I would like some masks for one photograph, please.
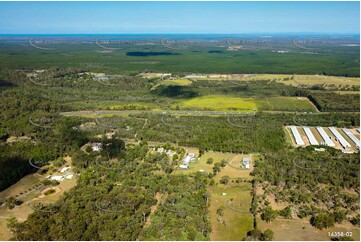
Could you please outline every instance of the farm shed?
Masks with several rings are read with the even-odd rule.
[[[294,137],[295,141],[297,145],[305,145],[305,144],[300,135],[298,131],[296,126],[290,126],[291,131]]]
[[[360,145],[360,142],[354,134],[346,128],[344,128],[342,129],[345,134],[353,141],[358,149],[359,149]]]
[[[339,133],[335,127],[329,127],[329,129],[337,139],[340,143],[344,149],[350,149],[351,147],[351,146],[341,134]]]
[[[303,127],[304,132],[305,132],[308,139],[311,145],[319,145],[319,144],[313,134],[310,128],[308,127]]]
[[[316,128],[319,133],[323,139],[326,145],[331,147],[335,147],[335,145],[331,139],[329,137],[322,127],[318,127]]]

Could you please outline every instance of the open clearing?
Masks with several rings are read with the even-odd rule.
[[[304,85],[310,86],[311,85],[321,85],[323,84],[328,86],[332,85],[337,86],[344,86],[344,87],[348,86],[350,87],[354,85],[356,86],[360,86],[360,77],[350,77],[334,76],[312,75],[301,75],[279,74],[264,74],[242,75],[239,74],[223,75],[220,74],[218,78],[216,76],[218,75],[213,75],[214,77],[207,78],[206,76],[197,78],[193,78],[191,79],[204,80],[233,80],[246,81],[269,80],[274,80],[278,82],[283,83],[287,85],[297,86]]]
[[[256,102],[257,106],[260,110],[281,111],[302,111],[313,112],[317,111],[313,105],[307,98],[303,97],[284,97],[278,96],[280,97],[272,97],[261,99],[257,99]]]
[[[225,111],[229,110],[246,111],[246,112],[253,111],[257,109],[261,110],[278,111],[317,111],[311,103],[307,98],[285,97],[266,97],[262,98],[248,97],[241,97],[217,95],[210,95],[208,96],[198,97],[190,99],[180,101],[176,104],[182,109],[212,110],[217,111]]]
[[[209,187],[209,190],[211,194],[211,201],[209,211],[211,218],[212,227],[211,240],[241,240],[246,237],[248,231],[253,230],[253,215],[249,212],[251,201],[251,183],[239,183],[241,184],[231,183],[233,185],[217,185]],[[235,208],[241,212],[234,211],[228,208],[226,202],[233,198],[234,203],[240,204]],[[222,207],[224,211],[224,216],[219,216],[216,210]],[[226,193],[225,197],[222,193]]]
[[[253,229],[253,216],[250,212],[251,203],[252,199],[251,194],[251,183],[247,182],[235,182],[235,179],[238,178],[246,180],[250,180],[250,173],[253,168],[253,163],[257,156],[253,155],[252,156],[248,155],[236,154],[227,161],[234,167],[228,165],[221,169],[221,170],[215,177],[216,185],[208,187],[208,190],[211,194],[211,203],[209,209],[211,219],[212,227],[211,240],[241,240],[247,236],[247,232]],[[236,169],[237,165],[245,156],[250,157],[251,170]],[[223,176],[230,176],[229,184],[225,185],[218,182]],[[217,215],[217,209],[222,207],[224,211],[224,216]],[[227,201],[231,200],[233,200],[231,204],[235,204],[236,205],[227,206]]]
[[[15,217],[19,221],[24,221],[34,210],[30,208],[29,204],[32,200],[37,199],[42,202],[47,203],[53,203],[57,201],[64,193],[69,190],[77,184],[77,180],[75,175],[72,180],[66,179],[61,181],[59,185],[53,187],[53,186],[44,187],[41,182],[45,176],[41,176],[36,173],[25,176],[16,183],[4,190],[0,192],[0,200],[4,200],[9,197],[13,196],[24,202],[19,206],[17,206],[13,209],[9,209],[5,206],[0,206],[0,240],[9,240],[12,235],[10,231],[7,227],[7,218],[11,217]],[[47,195],[43,193],[48,190],[53,188],[55,191],[54,193]],[[63,167],[71,163],[71,157],[64,157],[67,162]]]
[[[332,228],[320,230],[316,228],[311,225],[308,219],[276,219],[270,223],[263,222],[258,216],[257,219],[258,228],[263,231],[267,229],[271,229],[274,233],[274,240],[287,241],[313,241],[317,240],[324,241],[329,241],[330,237],[328,236],[328,232],[352,232],[353,236],[352,237],[355,241],[359,241],[360,237],[360,230],[348,222],[345,222],[341,224],[337,224]]]
[[[179,107],[182,109],[189,109],[212,110],[220,111],[224,110],[232,110],[247,111],[251,111],[258,107],[252,98],[244,98],[227,96],[217,95],[213,95],[209,96],[198,97],[179,102]]]
[[[214,163],[219,162],[221,162],[221,160],[226,159],[224,160],[232,159],[237,155],[229,153],[211,152],[205,152],[200,158],[200,160],[191,161],[189,165],[189,169],[185,170],[181,170],[179,169],[174,171],[175,174],[181,173],[185,174],[189,174],[200,170],[204,170],[206,172],[213,173],[213,169]],[[212,164],[208,164],[206,163],[209,158],[213,158],[213,162]],[[189,149],[188,147],[188,152],[193,152]]]

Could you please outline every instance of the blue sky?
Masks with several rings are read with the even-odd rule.
[[[360,25],[360,2],[0,2],[0,34],[122,34],[151,33],[155,34],[166,33],[202,33],[217,34],[270,33],[359,33]]]

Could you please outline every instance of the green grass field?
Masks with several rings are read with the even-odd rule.
[[[258,228],[263,231],[267,229],[271,229],[274,233],[274,240],[303,241],[329,241],[330,237],[328,236],[328,232],[332,232],[336,231],[343,232],[352,232],[352,239],[356,241],[360,241],[360,229],[354,226],[348,222],[344,222],[341,224],[335,224],[335,227],[330,228],[326,229],[320,230],[314,227],[309,223],[309,219],[276,219],[270,223],[263,222],[258,216],[257,220]]]
[[[238,111],[243,111],[247,112],[256,110],[283,111],[305,111],[312,112],[317,111],[307,98],[285,97],[270,97],[260,98],[254,97],[246,98],[230,96],[218,95],[211,95],[209,96],[204,96],[180,101],[174,106],[179,105],[180,109],[197,110],[204,110],[225,111],[229,110]]]
[[[257,107],[253,99],[251,98],[244,98],[228,96],[218,95],[208,96],[198,97],[190,99],[183,101],[183,100],[178,104],[181,109],[189,109],[210,110],[221,111],[228,110],[251,111]]]
[[[282,97],[280,96],[278,97],[273,97],[261,99],[256,100],[257,107],[261,110],[280,111],[304,111],[313,112],[317,110],[315,108],[307,98],[286,97]]]
[[[232,241],[237,240],[239,241],[246,237],[248,231],[252,230],[253,226],[253,217],[251,213],[247,212],[237,212],[227,207],[226,202],[233,198],[234,202],[244,205],[237,207],[237,209],[247,211],[249,210],[251,202],[251,183],[241,183],[237,185],[233,185],[235,184],[225,186],[223,185],[216,185],[208,188],[211,194],[211,204],[209,208],[211,219],[212,227],[211,240],[226,240]],[[217,213],[217,209],[224,206],[224,214],[218,221],[216,217],[220,217]],[[223,196],[222,193],[226,193],[226,196]],[[245,205],[249,204],[249,206]]]
[[[205,152],[200,158],[200,160],[192,161],[189,166],[189,170],[175,170],[174,173],[177,174],[177,173],[188,174],[199,171],[199,170],[203,170],[207,172],[212,173],[213,172],[212,168],[214,163],[219,162],[224,159],[226,160],[228,159],[232,159],[237,155],[233,154],[229,154],[217,152]],[[213,158],[213,164],[207,164],[206,162],[209,158]]]

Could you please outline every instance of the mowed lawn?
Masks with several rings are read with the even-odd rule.
[[[300,111],[315,112],[316,110],[315,108],[307,98],[303,97],[298,98],[296,97],[286,97],[280,96],[278,97],[271,97],[267,98],[259,99],[256,100],[256,104],[260,110],[277,111]]]
[[[260,158],[256,155],[246,155],[238,154],[228,160],[228,165],[221,170],[214,178],[216,182],[220,182],[218,181],[221,180],[223,176],[228,176],[232,179],[235,179],[240,178],[246,180],[252,180],[252,176],[250,174],[253,169],[254,161]],[[241,167],[242,161],[244,157],[246,157],[250,158],[250,169],[240,169]]]
[[[228,165],[222,168],[220,172],[214,178],[216,183],[214,186],[210,186],[208,190],[211,194],[211,204],[209,208],[209,211],[211,218],[212,227],[211,240],[241,240],[247,236],[247,232],[253,229],[253,215],[249,212],[251,205],[252,198],[251,195],[251,183],[247,182],[243,182],[237,183],[235,180],[239,178],[247,180],[251,180],[250,173],[253,168],[253,161],[259,157],[256,155],[249,155],[235,154],[228,161],[232,166],[232,167]],[[247,170],[236,169],[244,156],[250,157],[251,161],[251,169]],[[230,178],[229,183],[226,185],[218,183],[223,176],[229,176]],[[227,207],[227,201],[232,199],[236,206],[230,206],[236,210],[233,210]],[[217,208],[224,207],[224,215],[222,216],[217,215]],[[222,195],[223,192],[227,195]]]
[[[253,215],[249,212],[251,201],[251,183],[229,183],[232,185],[220,185],[220,184],[209,187],[208,190],[211,194],[211,201],[209,211],[211,218],[212,227],[211,240],[226,240],[232,241],[237,240],[239,241],[246,237],[248,231],[252,230],[253,226]],[[232,210],[226,206],[227,201],[233,198],[234,202],[239,204],[239,206],[235,207],[237,211]],[[224,209],[224,215],[222,216],[217,215],[217,209],[221,207]],[[222,193],[226,193],[225,197]]]
[[[281,96],[260,98],[258,97],[240,97],[221,95],[208,95],[210,96],[205,96],[188,99],[177,102],[174,106],[179,105],[180,109],[206,110],[221,111],[227,111],[231,110],[236,111],[253,112],[255,109],[269,111],[305,111],[312,112],[317,111],[307,98],[285,97]]]
[[[213,169],[214,163],[219,162],[224,159],[226,160],[230,159],[231,160],[237,155],[229,153],[211,152],[205,152],[200,158],[199,160],[191,161],[189,165],[189,169],[185,170],[181,170],[179,169],[174,171],[175,174],[181,173],[184,174],[188,174],[199,171],[199,170],[203,170],[209,173],[213,173]],[[213,158],[213,164],[208,164],[206,163],[209,158]]]

